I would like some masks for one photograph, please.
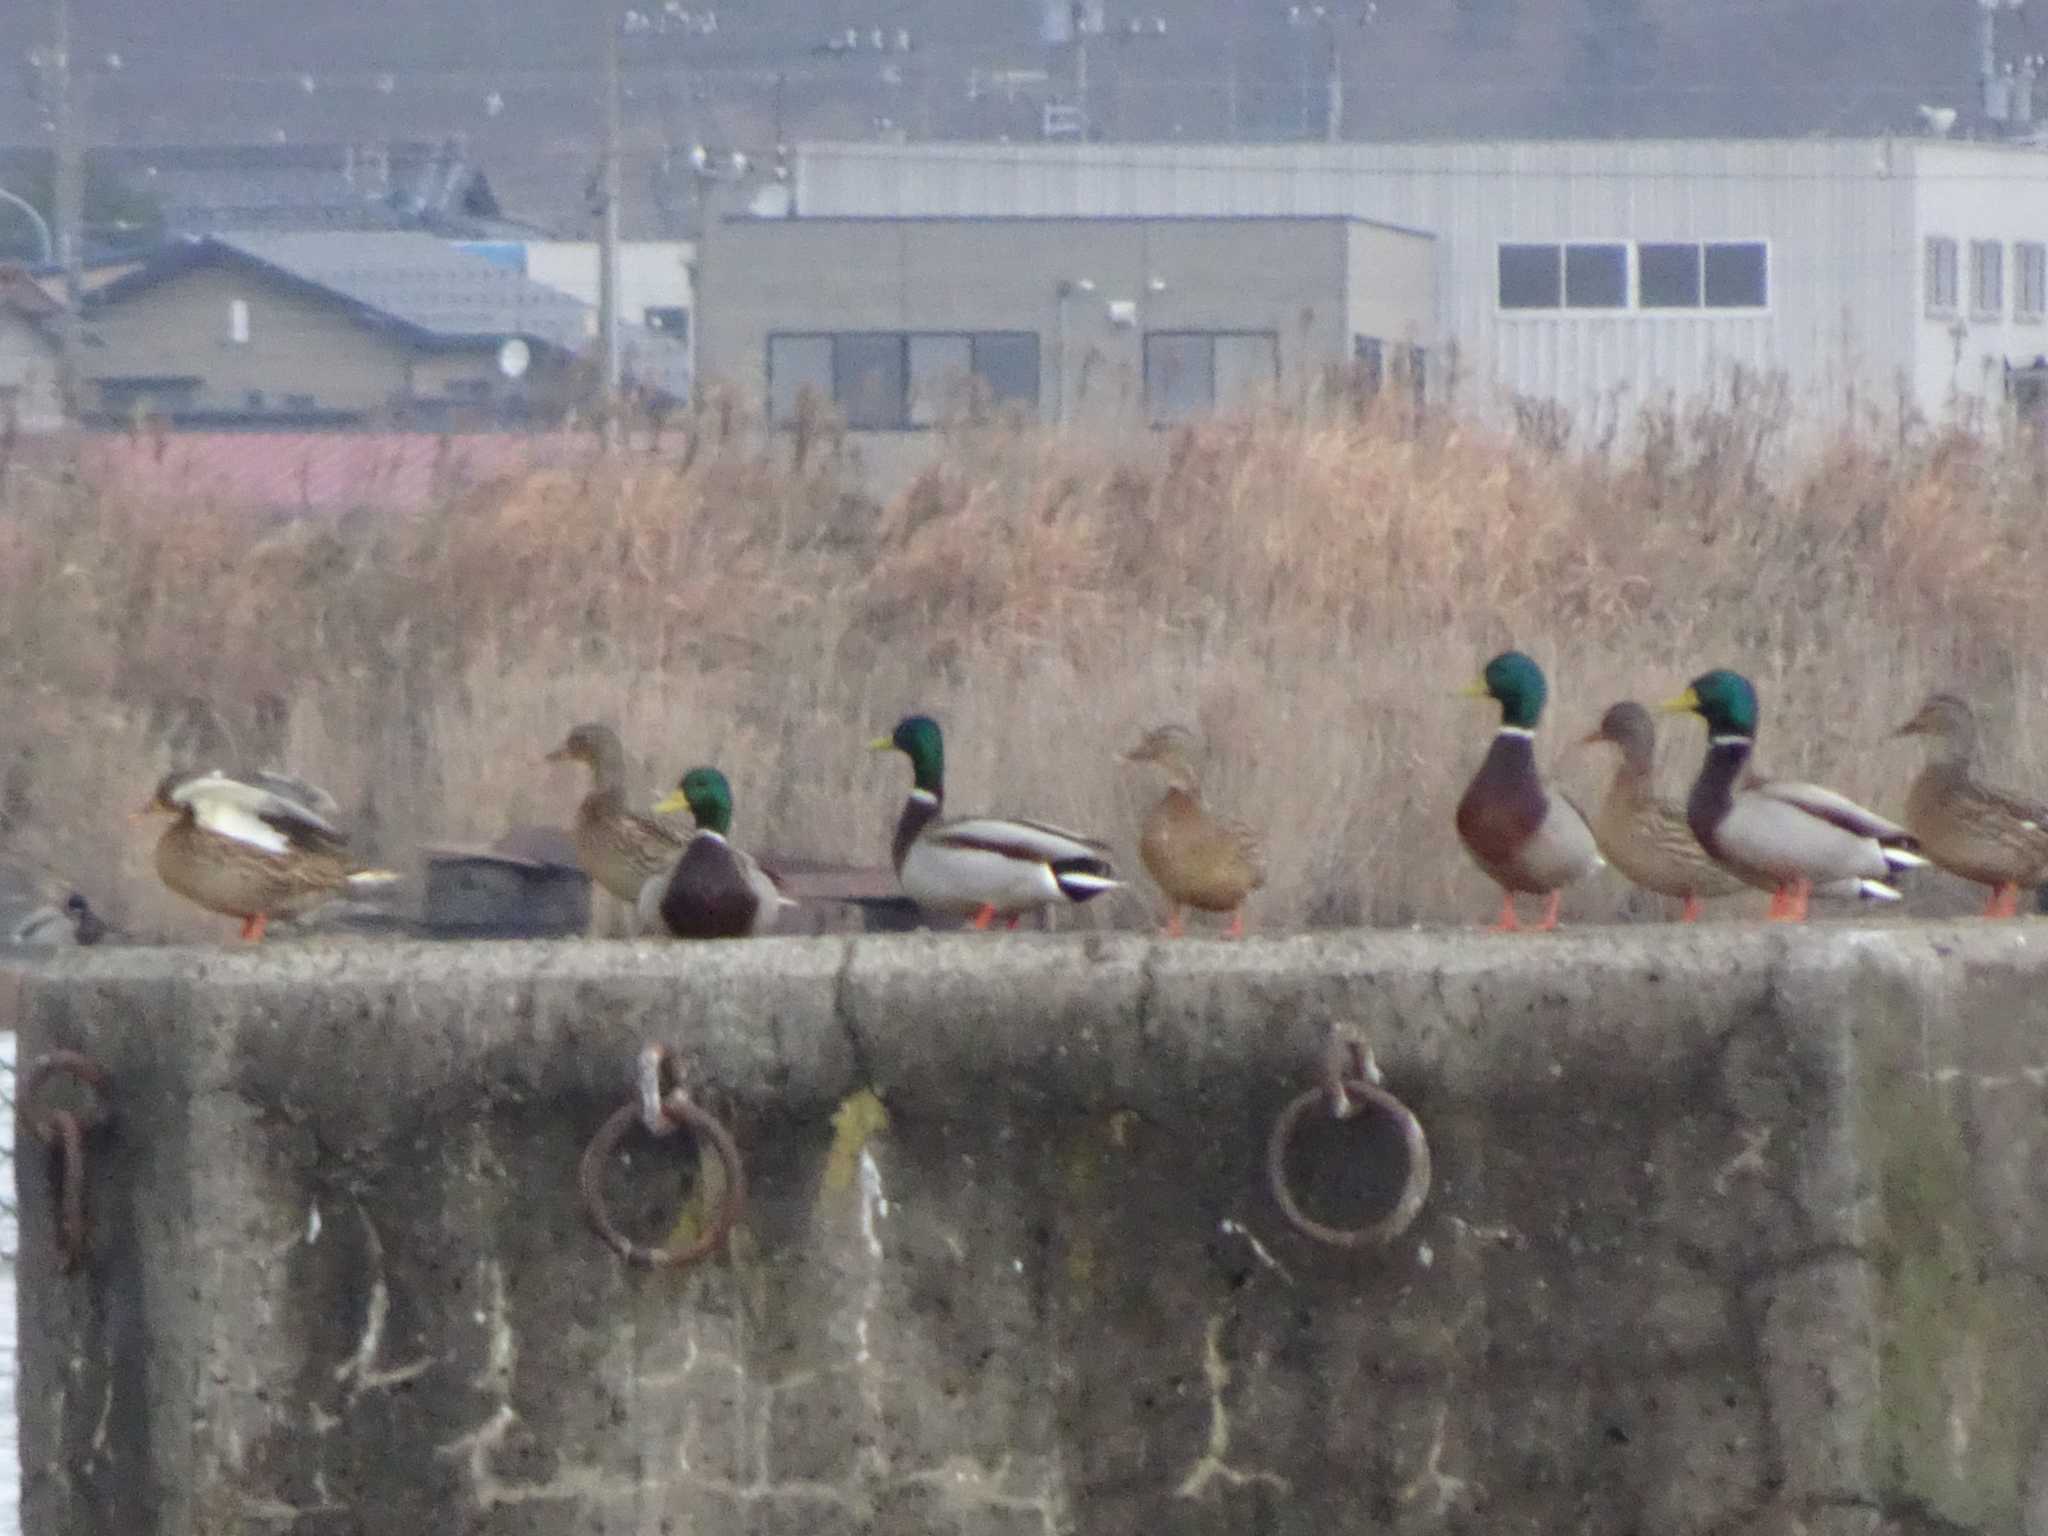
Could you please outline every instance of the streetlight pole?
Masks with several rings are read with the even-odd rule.
[[[80,234],[83,212],[83,167],[72,63],[71,0],[54,0],[53,31],[53,61],[55,80],[55,173],[54,177],[55,257],[63,272],[63,298],[59,317],[59,390],[67,420],[76,424],[81,408],[79,325],[81,286]]]
[[[604,55],[604,143],[601,176],[602,207],[599,234],[599,343],[601,355],[601,399],[607,442],[615,441],[619,391],[622,376],[619,329],[619,250],[622,177],[620,160],[621,110],[619,39],[620,19],[609,2],[599,7],[605,30]]]

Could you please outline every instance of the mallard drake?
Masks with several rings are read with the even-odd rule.
[[[1815,886],[1852,881],[1864,896],[1899,899],[1891,880],[1900,870],[1925,865],[1906,829],[1828,789],[1811,784],[1766,779],[1748,771],[1759,715],[1755,689],[1745,677],[1721,668],[1697,677],[1683,693],[1659,707],[1666,711],[1698,713],[1706,722],[1709,734],[1706,756],[1687,800],[1687,823],[1711,857],[1749,882],[1773,892],[1769,916],[1774,920],[1804,921]]]
[[[597,885],[628,905],[636,905],[648,880],[669,870],[683,851],[684,840],[680,832],[627,808],[625,755],[616,732],[606,724],[587,723],[576,726],[546,760],[583,762],[590,770],[593,785],[578,805],[571,831],[581,866]]]
[[[716,767],[697,767],[685,772],[677,789],[654,806],[655,814],[670,815],[688,809],[697,827],[667,871],[645,881],[636,903],[642,931],[665,932],[677,938],[702,939],[756,936],[772,931],[781,910],[798,904],[783,893],[773,875],[729,841],[732,801],[728,781]]]
[[[1193,735],[1182,726],[1168,725],[1154,729],[1122,757],[1127,763],[1155,765],[1166,773],[1167,789],[1145,818],[1139,844],[1140,858],[1171,904],[1166,934],[1181,935],[1183,906],[1230,915],[1229,936],[1238,938],[1244,931],[1243,901],[1266,881],[1260,836],[1244,823],[1214,814],[1203,806]]]
[[[1962,878],[1992,887],[1983,915],[2016,917],[2020,889],[2039,885],[2048,871],[2048,808],[1978,781],[1972,772],[1977,740],[1977,723],[1969,703],[1950,693],[1935,693],[1896,734],[1935,737],[1934,752],[1908,789],[1904,822],[1928,858],[1939,867]]]
[[[1590,825],[1594,838],[1605,859],[1631,881],[1656,894],[1683,899],[1682,922],[1696,921],[1706,900],[1748,890],[1748,882],[1714,862],[1691,831],[1682,805],[1657,793],[1654,780],[1655,727],[1650,713],[1640,704],[1624,700],[1609,707],[1597,728],[1582,739],[1585,744],[1609,744],[1618,748],[1621,756],[1605,795]]]
[[[1567,798],[1546,788],[1534,760],[1534,738],[1548,689],[1539,665],[1520,651],[1509,651],[1494,657],[1464,695],[1498,701],[1502,720],[1488,752],[1456,808],[1456,827],[1469,852],[1487,875],[1503,887],[1503,903],[1496,929],[1510,931],[1519,928],[1514,901],[1517,892],[1547,896],[1538,931],[1556,928],[1563,888],[1603,865],[1604,860],[1584,817]]]
[[[1043,823],[1006,817],[939,821],[943,800],[943,742],[939,725],[928,716],[916,715],[902,719],[892,734],[871,742],[873,750],[901,750],[911,761],[915,780],[896,824],[891,858],[904,890],[925,912],[970,917],[975,928],[986,928],[1000,914],[1014,927],[1023,913],[1062,903],[1079,904],[1119,886],[1103,844]]]
[[[166,887],[209,910],[243,919],[242,939],[260,941],[270,918],[295,918],[337,895],[397,881],[397,873],[353,864],[345,855],[346,837],[322,811],[264,786],[216,771],[166,774],[138,815],[167,814],[176,818],[155,846],[155,867]]]

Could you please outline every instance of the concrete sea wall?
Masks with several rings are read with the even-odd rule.
[[[593,943],[92,951],[0,970],[0,1023],[20,1030],[23,1069],[52,1047],[85,1051],[110,1073],[111,1121],[86,1139],[87,1252],[61,1270],[52,1161],[24,1131],[19,1162],[24,1528],[44,1536],[251,1532],[637,1536],[754,1533],[1544,1532],[2048,1535],[2048,934],[2015,925],[1635,928],[1530,936],[1350,933],[1228,944],[1097,937],[915,935],[678,946]],[[720,1254],[680,1273],[624,1265],[585,1223],[575,1171],[649,1041],[672,1044],[694,1097],[731,1128],[747,1172],[745,1215]],[[1331,1249],[1291,1228],[1266,1183],[1266,1138],[1283,1106],[1319,1081],[1333,1023],[1357,1033],[1427,1132],[1434,1182],[1418,1219],[1383,1248]],[[619,1224],[649,1241],[690,1239],[723,1193],[706,1154],[630,1131],[603,1182]],[[1338,1222],[1383,1210],[1401,1168],[1385,1121],[1307,1116],[1288,1165],[1301,1203]]]

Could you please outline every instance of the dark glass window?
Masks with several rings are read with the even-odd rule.
[[[1559,308],[1562,295],[1561,249],[1558,245],[1504,244],[1499,249],[1499,304],[1504,309]]]
[[[1708,243],[1704,248],[1704,303],[1709,308],[1762,308],[1768,305],[1767,250],[1762,242]]]
[[[902,334],[855,334],[835,336],[833,350],[833,395],[850,429],[897,429],[907,424],[907,380],[906,339]]]
[[[1626,308],[1628,301],[1627,247],[1619,244],[1578,244],[1565,247],[1565,303],[1568,308]]]
[[[1701,304],[1701,249],[1696,243],[1678,244],[1642,244],[1638,246],[1639,305],[1644,308],[1695,308]]]

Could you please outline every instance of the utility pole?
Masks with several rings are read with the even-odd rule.
[[[601,402],[607,443],[616,443],[620,385],[622,372],[619,333],[619,256],[621,188],[621,99],[619,42],[620,20],[610,3],[599,7],[604,27],[604,95],[605,121],[601,184],[602,205],[599,238],[599,342],[601,357]]]
[[[55,158],[53,196],[56,259],[62,271],[63,304],[59,316],[59,388],[66,419],[75,426],[82,410],[81,394],[79,320],[81,290],[81,230],[83,219],[83,165],[78,112],[74,94],[70,0],[54,0],[53,29],[53,64],[55,91]]]
[[[1325,140],[1335,144],[1342,139],[1343,101],[1342,56],[1341,36],[1333,14],[1327,24],[1329,49],[1326,100]]]

